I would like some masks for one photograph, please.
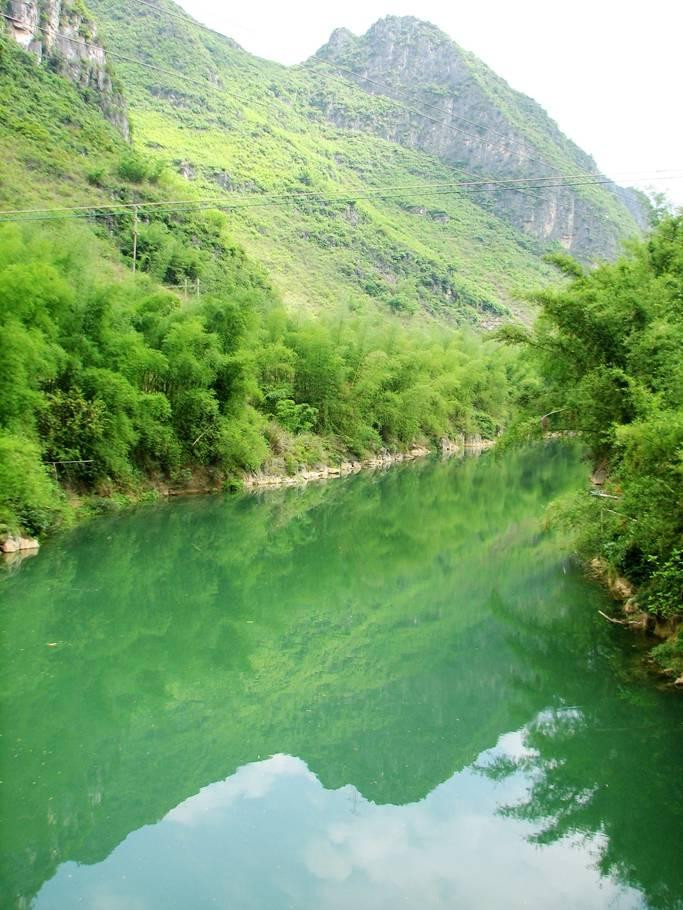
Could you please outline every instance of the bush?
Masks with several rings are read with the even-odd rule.
[[[163,171],[163,163],[144,158],[131,150],[123,155],[119,163],[117,169],[117,175],[124,180],[132,183],[139,184],[147,180],[153,183],[157,183]]]
[[[0,522],[14,531],[23,531],[36,535],[41,535],[53,528],[65,514],[65,506],[56,483],[51,478],[41,460],[39,446],[24,437],[11,435],[0,431]]]
[[[229,469],[245,469],[251,471],[256,471],[263,465],[270,453],[264,434],[266,427],[266,420],[252,408],[246,408],[244,414],[238,419],[227,419],[223,420],[219,439],[217,445],[217,452],[223,466]]]
[[[639,587],[642,604],[662,618],[683,614],[683,560],[679,543],[683,537],[683,361],[680,356],[683,345],[683,216],[665,218],[644,243],[633,244],[628,254],[615,264],[605,264],[588,273],[564,256],[556,260],[573,280],[562,286],[536,295],[542,311],[531,336],[519,328],[506,329],[505,337],[509,342],[525,344],[543,382],[533,396],[525,389],[525,415],[547,430],[572,430],[587,442],[595,462],[610,466],[606,492],[613,498],[608,509],[604,499],[585,496],[573,511],[572,522],[588,556],[599,555]]]

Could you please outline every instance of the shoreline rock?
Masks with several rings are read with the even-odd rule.
[[[372,457],[357,461],[348,461],[335,465],[323,465],[297,472],[291,475],[277,474],[269,474],[265,472],[257,472],[245,475],[243,479],[244,489],[250,491],[271,488],[301,486],[311,482],[348,476],[367,470],[385,469],[396,464],[412,461],[429,456],[434,451],[424,446],[415,446],[405,453],[394,453],[384,452]],[[451,450],[462,452],[464,447],[460,446]]]
[[[9,536],[0,541],[0,552],[7,554],[12,554],[27,551],[36,551],[40,549],[40,544],[37,540],[19,536]]]

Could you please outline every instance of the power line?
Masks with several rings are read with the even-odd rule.
[[[148,7],[158,13],[161,12],[165,15],[191,25],[229,42],[231,39],[227,35],[200,22],[189,16],[183,15],[173,12],[154,3],[149,0],[131,0],[131,2],[135,2]],[[246,28],[240,25],[239,28]]]
[[[211,210],[221,210],[233,212],[256,207],[279,206],[317,198],[324,203],[354,203],[361,200],[392,199],[407,196],[433,196],[450,195],[461,189],[471,189],[471,184],[453,184],[435,188],[398,189],[394,188],[383,189],[368,193],[349,192],[333,197],[325,197],[321,194],[306,194],[302,193],[284,194],[270,198],[259,197],[258,201],[232,202],[222,199],[199,200],[173,204],[155,203],[161,207],[153,210],[150,214],[169,214]],[[38,221],[69,220],[130,215],[132,209],[141,208],[142,203],[134,203],[124,209],[111,209],[104,206],[94,206],[88,210],[76,211],[25,210],[22,214],[9,217],[0,211],[0,223],[18,222],[23,223]],[[570,188],[581,186],[602,185],[613,182],[607,178],[602,179],[583,179],[553,184],[557,188]],[[488,181],[502,190],[512,190],[517,189],[503,182]],[[654,178],[664,180],[683,179],[681,176]],[[534,189],[548,187],[547,182],[533,186]]]
[[[394,97],[396,93],[412,101],[408,93],[403,92],[369,77],[363,76],[352,69],[341,64],[328,61],[316,54],[309,58],[334,70],[339,70],[388,92],[384,97],[393,102],[399,100]],[[195,20],[188,16],[182,15],[161,7],[150,0],[130,0],[167,16],[204,31],[225,41],[231,41],[230,37],[221,32]],[[446,114],[438,105],[422,100],[421,105],[433,109],[441,115],[441,119],[431,118],[422,111],[414,108],[411,112],[428,118],[477,141],[485,141],[485,136],[471,134],[446,122]],[[491,127],[484,127],[480,124],[461,115],[449,114],[454,118],[479,129],[484,128],[487,134],[492,133],[501,137],[508,145],[510,141],[505,134]],[[560,170],[539,157],[528,159],[541,162],[554,171]],[[373,97],[378,98],[377,94],[365,91],[361,86],[354,82],[356,88]],[[342,83],[346,86],[349,80],[337,79]],[[300,69],[304,71],[306,64],[302,64]]]
[[[77,39],[67,34],[47,29],[36,24],[31,27],[49,36],[61,38],[81,47],[103,51],[108,55],[124,61],[167,75],[198,86],[204,89],[208,86],[215,91],[223,93],[235,99],[246,106],[260,102],[247,99],[225,88],[212,85],[208,80],[201,81],[175,71],[165,69],[129,56],[102,47],[87,41]],[[12,22],[22,25],[21,20],[4,13],[0,13],[0,17]]]
[[[332,69],[338,69],[386,91],[385,98],[402,109],[431,121],[478,142],[486,142],[485,136],[472,134],[448,122],[445,113],[436,105],[424,101],[420,103],[439,112],[440,118],[433,117],[417,108],[403,104],[390,93],[398,90],[376,80],[361,76],[353,70],[340,64],[329,62],[315,54],[312,59]],[[204,31],[227,41],[231,40],[224,34],[189,17],[164,9],[148,0],[130,0]],[[486,133],[493,133],[502,137],[505,141],[505,145],[498,144],[492,148],[509,148],[510,140],[504,134],[492,128],[486,127]],[[529,156],[529,161],[537,161],[559,174],[560,169],[542,158]],[[450,114],[455,118],[481,129],[482,125],[459,115]],[[354,81],[354,86],[365,94],[377,99],[377,94],[364,89]],[[519,189],[516,191],[531,198],[541,199],[541,196]],[[582,176],[597,176],[597,174],[583,169]],[[334,80],[346,86],[349,81],[339,78]],[[476,176],[471,172],[458,169],[467,176]],[[529,144],[522,139],[521,146],[529,149]],[[411,99],[407,93],[398,91],[403,97]],[[618,186],[614,181],[607,181],[613,185]],[[245,62],[256,68],[249,60]]]
[[[482,186],[494,186],[513,189],[518,185],[544,181],[536,186],[550,188],[572,186],[567,181],[581,181],[587,176],[582,173],[553,176],[538,175],[520,178],[495,178],[466,181],[446,181],[435,183],[414,183],[383,186],[366,191],[368,198],[392,192],[414,191],[427,193],[445,188],[454,189],[466,189]],[[177,199],[120,203],[46,207],[0,210],[0,217],[15,215],[47,214],[87,212],[95,209],[113,213],[147,209],[191,207],[200,204],[208,205],[225,201],[225,195],[195,199]],[[334,201],[358,196],[353,190],[333,196],[326,195],[322,190],[299,190],[287,192],[253,193],[241,194],[247,197],[256,197],[261,200],[295,199],[320,198]],[[683,179],[682,169],[662,169],[655,171],[638,172],[634,171],[620,172],[627,175],[657,180]],[[586,183],[608,183],[613,181],[605,175],[597,174],[588,176]]]
[[[219,88],[208,81],[201,81],[185,75],[150,64],[135,58],[108,49],[104,52],[116,58],[187,82],[204,88],[209,87],[213,90],[230,96],[246,106],[254,104],[263,105],[266,103],[255,99],[249,100],[223,87]],[[479,141],[483,141],[483,137],[475,136],[441,119],[436,118],[414,107],[405,105],[390,96],[388,100],[409,112],[415,114],[447,128]],[[226,36],[187,17],[171,13],[145,0],[133,0],[137,2],[223,38],[229,40]],[[35,29],[45,34],[65,39],[78,46],[99,50],[104,50],[101,46],[35,25]],[[538,195],[526,191],[532,187],[518,187],[513,190],[531,198],[541,199]],[[0,13],[4,19],[22,25],[21,20],[4,13]],[[378,97],[373,93],[363,90],[359,85],[355,88],[374,97]],[[315,57],[323,64],[334,68],[334,65]],[[462,169],[457,169],[467,176],[476,176]],[[481,188],[485,188],[490,181],[486,180],[481,182]],[[345,84],[345,80],[337,80]]]
[[[493,148],[501,148],[509,146],[510,140],[508,136],[492,127],[484,127],[479,123],[463,116],[450,113],[451,117],[473,126],[478,129],[485,129],[486,135],[476,135],[449,124],[446,120],[447,114],[437,105],[421,99],[420,104],[436,111],[442,116],[439,120],[414,107],[409,108],[401,105],[404,109],[444,126],[478,142],[484,142],[487,134],[499,135],[504,141],[504,145],[499,144]],[[310,59],[330,68],[347,73],[355,78],[384,90],[384,97],[393,102],[399,102],[395,97],[396,93],[412,102],[411,96],[406,92],[358,73],[352,69],[337,62],[333,63],[315,54]],[[173,12],[147,0],[130,0],[189,25],[200,29],[225,41],[231,40],[228,36],[190,17]],[[541,162],[551,170],[559,173],[560,169],[546,160],[536,156],[527,160]],[[355,88],[377,99],[377,93],[368,92],[354,81]],[[525,148],[533,147],[523,139],[521,145]],[[337,79],[346,86],[349,80]],[[594,176],[591,171],[583,171],[585,175]],[[306,64],[301,64],[301,70],[305,68]]]
[[[506,185],[506,187],[518,192],[524,192],[524,189],[541,189],[552,188],[559,185],[545,183],[535,187],[530,186],[530,181],[542,179],[547,180],[553,178],[539,177],[533,177],[531,178],[522,178],[503,180],[496,180],[492,178],[481,179],[467,183],[463,181],[459,183],[463,188],[467,186],[481,188],[497,185]],[[123,60],[179,78],[186,80],[205,88],[207,84],[175,72],[164,69],[128,56],[107,50],[107,52]],[[79,46],[102,50],[102,46],[83,41],[78,40],[70,36],[57,32],[52,32],[39,26],[35,26],[36,29],[47,34],[53,34],[58,37],[62,37],[74,43]],[[148,207],[156,205],[169,205],[168,201],[161,203],[139,203],[121,204],[120,209],[127,209],[142,205]],[[200,27],[205,28],[213,33],[215,31],[196,23],[191,19],[173,14],[175,18],[179,18],[188,23]],[[21,24],[20,20],[6,14],[0,14],[4,18],[10,21]],[[246,104],[255,103],[260,102],[249,102],[234,93],[226,92]],[[591,181],[600,184],[604,184],[615,183],[609,179],[603,179],[605,180]],[[169,204],[188,206],[189,203],[185,201],[177,201]],[[135,0],[135,2],[143,3],[147,6],[154,6],[145,0]],[[417,114],[423,114],[418,109],[406,108]],[[585,183],[578,183],[574,184],[564,184],[564,186],[569,186],[573,185],[577,186],[586,185]],[[28,214],[28,211],[16,210],[16,214]],[[301,198],[307,194],[297,192],[296,197]],[[109,206],[107,210],[112,211],[120,206]],[[441,123],[428,115],[423,115],[431,120]],[[516,183],[525,185],[523,190],[521,186],[514,186],[515,182]],[[216,87],[209,84],[214,90],[219,91]],[[309,195],[322,195],[318,193],[312,193]],[[0,215],[12,214],[11,211]],[[390,99],[394,104],[396,99]],[[474,176],[467,173],[463,171],[468,176]],[[584,175],[569,175],[572,176],[585,176]],[[419,188],[424,192],[424,187]],[[220,36],[220,33],[216,32],[214,33]],[[157,6],[152,8],[160,9]],[[74,211],[74,209],[69,209],[69,211]],[[81,207],[85,209],[89,207]]]
[[[558,184],[541,184],[537,186],[531,186],[529,181],[555,179],[551,177],[540,176],[542,177],[518,178],[512,178],[505,180],[490,178],[478,179],[469,183],[463,181],[459,183],[463,188],[470,187],[483,189],[495,185],[503,185],[512,190],[527,195],[532,195],[525,191],[532,189],[545,189],[552,188]],[[208,82],[201,82],[192,78],[142,61],[116,52],[107,50],[106,52],[125,61],[158,71],[164,74],[199,85],[203,88],[209,87],[216,91],[222,91]],[[59,32],[54,32],[36,25],[36,29],[46,34],[63,38],[70,41],[78,46],[100,50],[103,50],[102,46],[79,40]],[[448,127],[446,123],[416,109],[401,104],[391,97],[391,102],[400,106],[411,112]],[[227,38],[214,30],[195,22],[191,19],[173,14],[175,18],[181,19],[189,24],[205,29],[227,40]],[[256,100],[248,101],[240,96],[222,88],[225,93],[230,95],[246,105],[253,104],[265,104]],[[125,209],[141,206],[165,205],[169,203],[138,203],[122,204],[120,208]],[[2,17],[9,21],[21,24],[21,20],[0,12]],[[142,3],[155,9],[162,9],[144,0],[135,0],[135,2]],[[611,179],[602,179],[594,182],[601,184],[614,184]],[[582,174],[570,176],[586,176],[593,177],[603,175]],[[28,214],[28,211],[16,210],[16,214]],[[296,193],[297,198],[305,197],[306,193]],[[460,171],[467,176],[477,176],[466,171]],[[180,202],[171,204],[187,205],[188,202]],[[107,208],[111,211],[119,206],[111,206]],[[464,132],[455,127],[451,127],[459,132]],[[587,185],[578,182],[576,186]],[[309,195],[321,195],[316,192]],[[167,10],[162,11],[170,16]],[[0,213],[0,216],[11,213]],[[69,211],[76,211],[72,207]],[[564,184],[565,187],[573,184]],[[357,86],[359,90],[364,91]],[[513,184],[521,184],[516,186]]]
[[[151,2],[148,0],[131,0],[129,1],[143,5],[164,15],[205,31],[226,41],[232,40],[228,36],[187,16],[180,15]],[[333,69],[338,69],[357,76],[354,71],[341,65],[333,64],[316,55],[311,58]],[[442,119],[437,121],[436,118],[432,118],[418,110],[411,111],[432,120],[447,125]],[[452,128],[470,138],[482,139],[456,127]],[[363,81],[380,87],[389,88],[368,78],[363,78]],[[462,120],[469,123],[474,126],[481,126],[475,122],[467,120],[466,118],[454,115],[456,119]],[[361,86],[355,85],[357,89],[376,98],[377,94],[365,92]],[[426,102],[421,102],[426,106],[438,110],[437,106]],[[392,96],[386,96],[391,101],[398,101]],[[346,86],[349,82],[346,80],[336,80],[342,82]],[[443,112],[439,110],[442,115],[443,119]],[[306,65],[302,65],[302,69]]]

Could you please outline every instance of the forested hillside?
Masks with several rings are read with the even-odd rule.
[[[3,390],[0,482],[3,524],[36,533],[49,529],[69,510],[55,483],[55,475],[73,489],[101,493],[138,490],[144,477],[158,476],[180,484],[196,469],[217,470],[219,486],[225,478],[274,460],[276,469],[293,472],[303,465],[409,444],[418,438],[458,432],[493,433],[507,417],[506,365],[479,341],[435,327],[409,328],[346,302],[321,321],[285,312],[264,271],[249,261],[234,241],[224,213],[163,211],[137,224],[135,243],[137,275],[131,275],[135,215],[126,207],[132,199],[156,200],[177,189],[174,180],[137,152],[69,80],[43,68],[10,42],[2,41],[4,174],[5,207],[77,203],[87,198],[103,207],[82,226],[76,215],[31,223],[7,223],[1,228],[0,261]],[[50,462],[79,462],[74,465],[49,467]]]
[[[241,251],[229,216],[216,210],[196,211],[190,189],[157,158],[144,154],[107,115],[91,85],[63,71],[58,58],[38,61],[7,38],[0,38],[4,221],[0,246],[2,406],[0,410],[0,521],[8,529],[42,534],[70,515],[72,507],[63,494],[140,495],[141,489],[171,483],[181,488],[199,471],[216,487],[263,465],[282,473],[387,449],[401,450],[420,440],[467,433],[493,435],[507,421],[509,360],[476,337],[418,321],[390,317],[402,301],[379,310],[360,299],[335,295],[335,306],[319,319],[285,308],[269,274]]]
[[[230,42],[188,23],[179,7],[167,0],[157,3],[160,13],[134,0],[113,5],[95,0],[92,5],[110,48],[126,56],[115,64],[125,83],[137,142],[186,178],[193,194],[216,194],[225,200],[245,205],[244,194],[288,193],[304,197],[283,207],[259,204],[231,215],[231,228],[250,254],[265,264],[287,303],[319,309],[342,298],[370,300],[384,309],[421,310],[455,321],[489,320],[515,301],[516,293],[546,281],[551,275],[541,257],[551,243],[562,247],[562,230],[550,236],[532,226],[547,219],[548,207],[574,219],[583,257],[610,255],[637,226],[628,210],[603,185],[564,190],[566,198],[553,191],[481,186],[483,179],[577,174],[577,162],[563,151],[566,141],[549,120],[539,128],[556,169],[549,169],[542,159],[526,169],[505,164],[505,153],[471,168],[464,152],[442,156],[412,140],[415,131],[433,127],[434,111],[421,107],[421,118],[407,112],[404,103],[358,89],[353,79],[316,59],[300,67],[287,68],[255,58]],[[408,19],[407,34],[398,41],[415,72],[426,64],[410,39],[427,25]],[[465,123],[448,132],[460,148],[482,144],[463,135]],[[573,200],[587,197],[593,207],[590,220],[573,211]],[[475,184],[454,192],[454,182]],[[489,124],[483,123],[478,132],[488,138]],[[508,200],[508,209],[496,205],[497,197]],[[525,213],[521,220],[511,218],[512,210]],[[529,121],[523,109],[514,116]]]
[[[8,6],[6,36],[0,36],[0,148],[2,154],[0,281],[2,296],[1,520],[8,528],[43,533],[71,512],[59,485],[78,495],[140,495],[141,489],[187,485],[198,472],[210,487],[233,483],[243,472],[264,468],[282,473],[467,433],[493,438],[509,421],[512,388],[525,387],[525,369],[514,356],[453,323],[485,328],[506,313],[514,292],[545,284],[557,270],[543,260],[544,238],[520,231],[476,180],[457,190],[467,172],[398,136],[378,135],[378,125],[394,123],[401,108],[312,63],[290,70],[249,56],[231,41],[195,26],[174,4],[137,2],[77,4],[44,1]],[[618,214],[616,197],[601,186],[589,188],[593,205]],[[330,123],[330,100],[355,114],[350,125]],[[624,208],[615,238],[636,228]],[[423,34],[425,25],[408,19],[408,33]]]
[[[306,465],[362,455],[382,448],[401,449],[421,439],[466,432],[494,435],[507,417],[508,362],[477,337],[425,328],[411,330],[348,311],[320,321],[286,314],[261,275],[225,240],[223,218],[217,213],[191,225],[214,255],[194,253],[196,266],[211,291],[185,299],[147,276],[126,275],[107,249],[84,228],[3,227],[0,245],[0,293],[3,299],[0,491],[3,523],[37,532],[48,530],[64,508],[45,462],[84,462],[60,468],[60,478],[75,487],[110,494],[116,489],[137,488],[144,476],[166,477],[181,483],[186,471],[216,469],[218,486],[229,477],[274,461],[272,467],[291,473]],[[177,242],[163,263],[167,269],[189,252]]]

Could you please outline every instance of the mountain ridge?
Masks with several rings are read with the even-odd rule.
[[[572,174],[600,175],[593,158],[562,133],[558,125],[535,100],[513,89],[474,54],[464,50],[434,24],[412,17],[387,16],[375,22],[363,36],[356,36],[347,29],[336,29],[328,42],[311,59],[342,66],[342,74],[353,79],[363,90],[422,107],[430,113],[419,128],[411,117],[409,142],[449,164],[461,165],[478,174],[495,177],[518,176]],[[596,194],[564,186],[559,194],[544,188],[534,204],[512,192],[503,198],[491,196],[496,211],[520,229],[543,241],[556,241],[569,252],[584,259],[597,253],[611,258],[619,252],[618,231],[606,229],[591,210]],[[646,226],[646,212],[640,193],[607,184],[606,190],[634,216],[641,230]]]
[[[252,259],[261,263],[290,309],[327,310],[341,302],[382,309],[387,315],[411,318],[414,314],[489,328],[511,311],[523,319],[528,308],[518,301],[556,274],[542,259],[546,251],[563,248],[561,240],[538,236],[514,220],[539,209],[539,191],[481,185],[490,176],[507,181],[513,171],[493,173],[420,148],[429,119],[410,114],[396,100],[366,90],[318,59],[288,68],[250,55],[234,42],[193,23],[175,3],[165,0],[153,5],[124,0],[115,7],[101,0],[90,0],[98,38],[114,60],[113,71],[123,90],[134,133],[133,150],[165,166],[165,198],[187,197],[188,202],[211,197],[229,213],[231,233]],[[66,185],[42,178],[30,162],[44,150],[22,150],[15,180],[6,180],[5,202],[30,193],[40,200],[58,192],[85,204],[94,197],[144,201],[149,186],[120,188],[114,180],[71,177]],[[608,255],[638,228],[628,211],[600,186],[579,190],[597,210],[610,242],[602,244],[597,230],[588,236],[592,256]],[[448,49],[453,43],[435,27],[416,19],[378,22],[410,25]],[[336,31],[338,42],[358,41],[347,31]],[[564,197],[557,195],[548,204],[560,211]],[[449,124],[451,138],[466,131]],[[268,196],[287,197],[278,204]]]

